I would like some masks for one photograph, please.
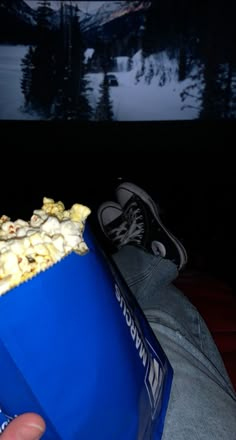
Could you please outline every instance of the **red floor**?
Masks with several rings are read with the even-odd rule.
[[[176,283],[176,284],[197,308],[205,320],[209,328],[221,354],[227,370],[235,389],[236,389],[236,297],[234,294],[232,289],[224,283],[208,276],[192,272],[181,274]]]

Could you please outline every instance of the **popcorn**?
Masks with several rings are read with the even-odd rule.
[[[0,295],[4,294],[10,289],[27,280],[41,271],[46,269],[72,251],[74,251],[81,255],[85,254],[89,250],[83,239],[83,233],[86,219],[91,212],[89,208],[80,204],[74,204],[70,210],[65,210],[65,206],[61,201],[57,202],[44,196],[42,209],[34,210],[29,222],[19,219],[14,222],[8,217],[4,215],[0,218]]]

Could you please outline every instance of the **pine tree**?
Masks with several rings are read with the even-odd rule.
[[[145,82],[149,85],[150,85],[152,80],[154,76],[154,69],[153,64],[150,60],[149,63],[149,64],[146,75],[145,76]]]
[[[131,56],[128,57],[127,67],[127,71],[131,71],[133,67],[133,60]]]
[[[232,66],[232,65],[229,61],[227,68],[227,78],[225,91],[226,95],[226,108],[225,117],[232,119],[232,118],[236,119],[236,66]]]
[[[51,116],[51,107],[54,99],[56,88],[56,43],[55,32],[52,28],[51,22],[53,13],[51,6],[51,2],[47,0],[39,0],[37,3],[38,6],[37,11],[37,45],[34,50],[33,62],[34,66],[32,77],[32,83],[31,104],[35,109],[38,112],[47,118]]]
[[[82,39],[79,22],[79,11],[78,6],[74,7],[71,1],[65,6],[61,1],[61,32],[63,36],[63,44],[62,51],[63,66],[61,78],[58,88],[57,98],[55,100],[55,117],[60,119],[87,120],[91,118],[92,110],[87,99],[88,83],[85,77],[84,52],[84,48],[82,43]]]
[[[223,64],[216,64],[213,70],[213,66],[206,65],[204,69],[204,87],[202,95],[202,103],[201,107],[200,118],[205,119],[211,118],[220,119],[230,119],[236,116],[236,74],[230,62]]]
[[[143,76],[145,72],[145,60],[143,55],[143,51],[141,54],[141,65],[137,71],[135,77],[136,84],[138,83]]]
[[[32,47],[30,47],[27,53],[23,59],[21,64],[22,70],[22,72],[21,89],[25,99],[25,102],[26,108],[30,103],[32,91],[32,79],[34,67],[33,62],[33,57],[34,51]]]
[[[183,45],[182,45],[179,50],[178,67],[178,79],[179,81],[183,81],[186,79],[187,75],[187,58],[186,47]]]
[[[60,30],[63,34],[64,26],[64,3],[62,0],[60,3]]]
[[[79,17],[79,10],[77,4],[71,15],[72,25],[72,69],[71,73],[72,93],[73,112],[72,115],[73,119],[86,120],[90,120],[92,113],[92,109],[89,104],[87,96],[89,85],[85,74],[84,51],[85,49],[80,28]]]
[[[112,121],[113,119],[113,114],[112,105],[109,94],[109,83],[108,78],[106,73],[104,73],[104,77],[103,81],[100,86],[100,97],[97,106],[95,115],[95,119],[99,121]]]
[[[51,2],[47,0],[40,0],[38,1],[37,16],[37,23],[39,32],[42,32],[49,28],[51,18],[53,13],[53,11],[51,7]]]

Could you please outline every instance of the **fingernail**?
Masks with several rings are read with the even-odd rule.
[[[44,427],[41,426],[37,424],[31,423],[27,423],[29,424],[22,425],[20,429],[18,431],[17,440],[39,440],[42,436],[44,432]]]

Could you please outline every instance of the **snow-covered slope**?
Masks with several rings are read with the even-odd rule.
[[[170,58],[166,51],[155,53],[145,58],[143,56],[142,51],[138,51],[130,60],[126,57],[117,57],[117,67],[116,71],[110,72],[117,77],[118,86],[109,88],[113,111],[114,119],[120,121],[144,121],[193,119],[197,118],[200,110],[197,93],[195,97],[195,86],[200,87],[191,77],[183,81],[178,81],[178,63],[176,58]],[[100,94],[100,86],[103,80],[103,73],[89,73],[87,77],[90,87],[90,91],[88,95],[90,104],[94,110],[94,115]],[[190,86],[192,91],[191,97],[183,101],[182,96],[184,92]],[[200,72],[191,72],[196,74]]]

